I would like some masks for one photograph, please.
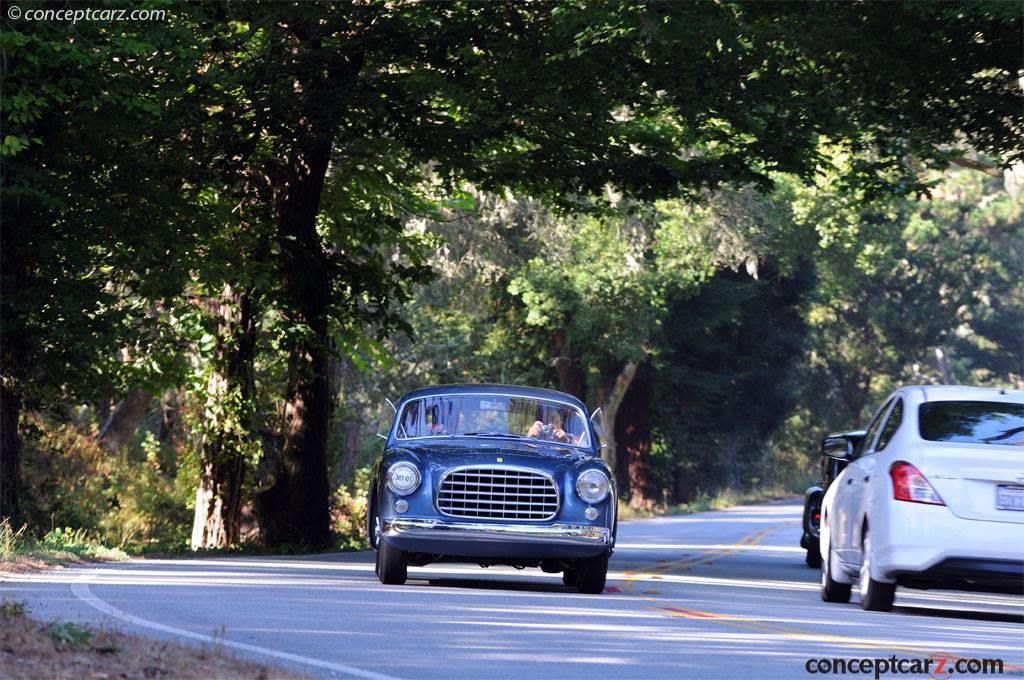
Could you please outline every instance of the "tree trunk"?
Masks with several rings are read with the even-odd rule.
[[[200,483],[196,494],[195,511],[191,543],[191,549],[227,547],[240,542],[241,506],[241,487],[245,470],[244,458],[239,455],[221,455],[219,462],[204,461]],[[204,445],[204,459],[210,454],[210,446]]]
[[[16,524],[20,518],[18,498],[18,489],[20,481],[20,443],[18,433],[18,424],[20,408],[20,400],[13,391],[4,384],[0,387],[0,521],[7,519]]]
[[[282,442],[274,485],[259,495],[257,505],[263,540],[270,546],[293,544],[322,548],[330,544],[329,493],[327,462],[327,438],[332,402],[329,378],[329,357],[328,318],[331,288],[328,257],[316,229],[316,219],[329,158],[331,140],[328,136],[319,147],[297,160],[287,196],[277,208],[277,227],[289,321],[304,330],[290,350],[286,396],[281,410]]]
[[[640,508],[651,508],[659,497],[650,477],[649,463],[651,447],[651,427],[650,412],[651,390],[652,385],[650,363],[645,363],[638,368],[636,375],[622,402],[616,421],[616,440],[624,454],[620,463],[620,484],[620,493],[629,498],[632,506]]]
[[[561,330],[556,330],[553,337],[553,347],[555,358],[552,363],[558,378],[560,391],[573,395],[582,400],[585,396],[585,380],[577,359],[571,356],[566,346],[565,333]]]
[[[618,470],[617,447],[615,436],[615,424],[619,409],[627,391],[635,376],[637,368],[636,362],[628,360],[609,389],[601,391],[599,395],[601,410],[599,418],[605,445],[601,455],[613,471]]]
[[[119,403],[101,428],[97,438],[98,443],[109,451],[117,451],[129,445],[142,419],[148,410],[152,397],[147,391],[140,389],[132,389],[125,396],[123,400]]]
[[[240,541],[242,489],[246,468],[246,452],[252,445],[250,415],[254,392],[254,372],[257,316],[254,312],[250,293],[237,291],[225,284],[220,299],[209,307],[218,319],[218,339],[207,389],[204,419],[208,431],[204,434],[201,455],[201,479],[197,489],[191,545],[192,549],[227,547]]]
[[[321,25],[296,23],[287,26],[299,43],[295,55],[316,60],[318,66],[296,76],[296,91],[305,103],[297,118],[285,124],[292,129],[294,142],[287,141],[280,150],[285,163],[268,165],[267,174],[273,183],[276,232],[283,282],[284,316],[295,331],[289,344],[289,363],[285,398],[281,408],[281,443],[273,486],[258,495],[256,505],[263,540],[269,545],[295,544],[315,548],[327,547],[331,543],[327,451],[329,420],[333,405],[329,373],[330,344],[328,330],[335,274],[331,269],[332,261],[318,232],[316,220],[339,120],[338,111],[346,105],[363,65],[364,55],[360,52],[348,53],[322,43]]]

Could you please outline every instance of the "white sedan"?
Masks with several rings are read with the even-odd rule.
[[[887,612],[892,607],[896,586],[1020,593],[1024,590],[1024,391],[932,385],[903,387],[892,394],[875,414],[857,451],[848,450],[849,465],[830,487],[823,501],[820,548],[822,557],[821,596],[828,602],[848,602],[855,580],[864,609]]]

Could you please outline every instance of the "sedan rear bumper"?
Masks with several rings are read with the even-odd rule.
[[[1017,594],[1024,594],[1024,560],[998,560],[954,557],[946,559],[924,571],[895,574],[898,584],[909,587],[926,589],[933,588],[952,588],[960,590]]]
[[[463,557],[563,559],[595,556],[608,551],[613,545],[610,529],[595,526],[563,524],[541,525],[526,525],[471,523],[457,523],[426,519],[401,518],[382,521],[382,540],[403,551]]]

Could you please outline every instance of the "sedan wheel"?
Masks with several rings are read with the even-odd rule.
[[[576,573],[576,586],[581,593],[590,594],[600,594],[604,589],[606,581],[609,553],[607,552],[594,557],[581,558]]]
[[[407,581],[407,573],[408,559],[406,553],[388,544],[387,540],[381,540],[376,554],[376,572],[382,584],[401,585]]]
[[[865,533],[859,583],[859,591],[862,609],[873,611],[890,611],[894,603],[895,589],[895,584],[880,582],[871,578],[871,568],[872,556],[870,538]]]
[[[808,567],[815,568],[820,568],[822,564],[822,559],[820,553],[820,547],[817,541],[814,541],[812,547],[807,549],[805,558],[805,562]]]
[[[826,558],[821,560],[821,599],[827,602],[832,602],[845,603],[849,601],[851,594],[851,584],[846,584],[835,581],[832,577],[831,560],[832,562],[832,551],[830,546]]]

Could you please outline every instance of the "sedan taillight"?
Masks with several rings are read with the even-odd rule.
[[[913,465],[902,460],[893,464],[890,470],[894,488],[894,500],[936,505],[946,505],[941,498],[922,473]]]

